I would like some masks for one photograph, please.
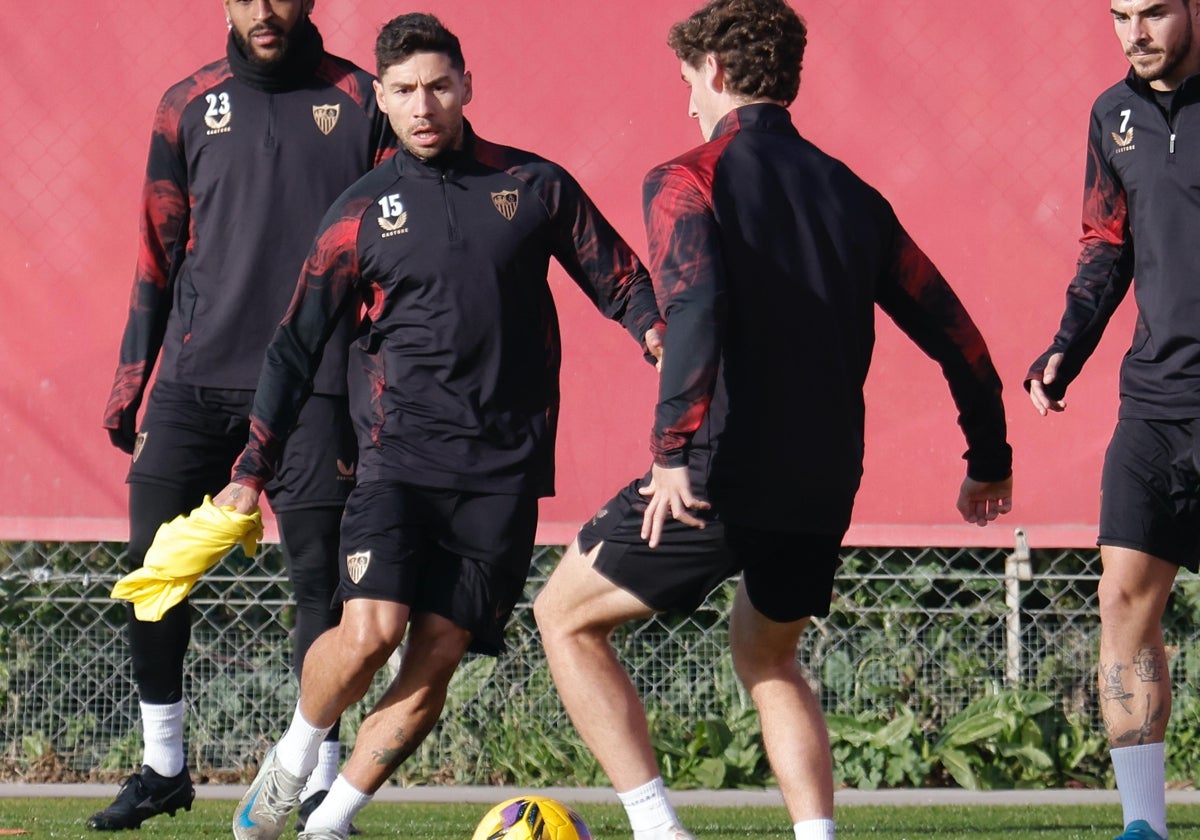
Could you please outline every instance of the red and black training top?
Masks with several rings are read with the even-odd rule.
[[[119,429],[122,417],[136,412],[161,350],[160,379],[216,389],[254,389],[266,345],[288,306],[301,265],[322,215],[343,190],[395,150],[394,135],[375,103],[371,75],[348,61],[325,53],[317,28],[304,21],[293,30],[287,58],[275,66],[257,66],[246,60],[230,37],[226,58],[209,64],[165,92],[155,117],[142,200],[139,256],[118,368],[104,418],[104,428]],[[348,317],[341,349],[332,349],[315,385],[320,393],[344,394],[345,345],[352,339],[353,317]]]
[[[980,481],[1002,480],[1011,473],[1000,382],[982,337],[947,282],[900,225],[889,203],[845,166],[800,136],[784,108],[767,103],[736,108],[718,123],[709,142],[651,171],[644,182],[644,204],[652,279],[667,331],[651,448],[657,465],[689,467],[694,487],[713,501],[726,520],[776,530],[833,533],[845,530],[862,472],[864,437],[864,385],[875,341],[874,308],[877,304],[941,368],[950,387],[967,441],[967,474]]]
[[[604,315],[620,322],[638,342],[659,319],[650,282],[641,263],[567,171],[537,155],[478,139],[467,125],[464,150],[447,152],[426,163],[403,151],[358,181],[338,199],[322,222],[289,311],[268,350],[251,417],[251,440],[234,468],[234,479],[260,488],[272,474],[276,458],[304,400],[324,344],[346,308],[367,311],[349,361],[351,407],[359,442],[358,481],[386,479],[467,492],[548,495],[553,492],[553,455],[559,405],[560,331],[546,272],[553,256]]]
[[[1056,380],[1045,389],[1054,398],[1061,398],[1097,345],[1111,317],[1132,284],[1138,313],[1132,342],[1120,366],[1120,418],[1183,420],[1200,418],[1200,255],[1196,227],[1200,217],[1200,75],[1193,76],[1160,102],[1154,91],[1130,71],[1126,78],[1099,95],[1092,108],[1088,133],[1082,245],[1075,275],[1067,288],[1065,309],[1052,344],[1033,364],[1025,380],[1040,379],[1051,354],[1064,353]]]

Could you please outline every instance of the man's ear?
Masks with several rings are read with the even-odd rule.
[[[715,53],[708,53],[705,58],[705,80],[711,90],[719,94],[723,93],[725,85],[725,68]]]

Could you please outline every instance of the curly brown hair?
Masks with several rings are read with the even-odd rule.
[[[764,98],[790,105],[797,95],[802,61],[807,39],[807,28],[802,18],[783,0],[713,0],[686,19],[675,24],[670,29],[667,42],[681,61],[697,68],[703,64],[706,54],[715,54],[725,70],[726,83],[737,93],[755,99]]]

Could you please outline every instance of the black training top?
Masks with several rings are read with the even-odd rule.
[[[258,487],[271,476],[280,447],[296,417],[325,340],[345,309],[367,311],[349,362],[352,413],[359,440],[358,481],[385,479],[470,492],[552,494],[553,452],[559,402],[560,334],[546,272],[553,256],[606,316],[620,321],[639,342],[659,318],[645,269],[569,174],[560,167],[533,154],[478,139],[467,125],[464,149],[424,162],[403,151],[367,175],[343,194],[322,221],[290,309],[268,351],[251,418],[251,439],[234,468],[234,479]]]
[[[785,108],[767,103],[736,108],[718,123],[709,142],[649,172],[644,184],[644,200],[652,279],[667,330],[651,451],[660,466],[689,466],[694,487],[709,496],[727,520],[778,530],[836,532],[845,529],[861,476],[864,440],[864,382],[875,343],[874,308],[877,303],[924,352],[939,363],[949,384],[967,441],[967,474],[981,481],[1001,480],[1011,473],[1000,382],[980,333],[943,277],[904,231],[887,201],[846,167],[798,135]]]
[[[1120,417],[1151,419],[1190,419],[1200,417],[1200,243],[1193,226],[1200,222],[1200,76],[1189,77],[1176,92],[1166,112],[1159,104],[1152,89],[1130,71],[1126,79],[1099,95],[1092,109],[1088,137],[1082,244],[1076,274],[1067,289],[1065,312],[1051,346],[1032,366],[1025,381],[1041,378],[1050,354],[1064,353],[1057,379],[1046,390],[1054,398],[1060,398],[1094,350],[1115,309],[1133,283],[1138,315],[1132,343],[1120,367]]]
[[[245,59],[230,37],[226,58],[207,65],[163,95],[155,118],[142,201],[141,245],[119,364],[104,419],[105,428],[119,429],[122,416],[136,412],[161,349],[161,380],[226,389],[253,389],[257,383],[263,352],[291,298],[302,263],[322,215],[345,188],[394,151],[394,136],[376,105],[369,74],[348,61],[325,53],[317,29],[305,21],[293,30],[286,59],[266,68]],[[353,312],[342,340],[333,344],[315,386],[320,393],[344,394],[345,347],[352,337]]]

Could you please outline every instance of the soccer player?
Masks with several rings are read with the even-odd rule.
[[[1034,407],[1042,416],[1065,410],[1064,394],[1097,344],[1111,316],[1133,282],[1138,315],[1133,341],[1121,365],[1119,417],[1103,465],[1098,543],[1103,567],[1098,590],[1101,631],[1098,676],[1099,700],[1122,806],[1125,829],[1118,840],[1154,840],[1167,837],[1165,790],[1165,736],[1171,709],[1171,684],[1161,625],[1165,607],[1180,566],[1195,572],[1200,566],[1200,477],[1195,456],[1200,420],[1200,324],[1193,308],[1200,304],[1200,251],[1190,226],[1200,220],[1194,189],[1200,166],[1190,156],[1200,143],[1185,127],[1200,114],[1200,4],[1194,0],[1112,0],[1110,8],[1119,42],[1131,65],[1125,78],[1098,96],[1091,111],[1084,197],[1082,249],[1057,334],[1048,349],[1033,364],[1025,380]]]
[[[638,261],[567,171],[536,155],[479,138],[462,114],[473,92],[458,39],[431,15],[405,14],[384,25],[378,38],[376,96],[401,142],[402,151],[350,187],[325,214],[287,314],[269,348],[256,394],[249,443],[236,464],[232,483],[214,500],[250,513],[273,469],[331,330],[344,310],[367,311],[349,366],[352,412],[359,441],[359,475],[342,522],[341,623],[315,642],[304,663],[300,698],[290,726],[264,763],[232,818],[234,835],[242,840],[278,837],[317,758],[316,747],[342,711],[361,698],[393,651],[405,640],[399,673],[362,724],[351,756],[301,838],[345,838],[351,818],[427,735],[441,714],[449,681],[467,649],[494,655],[502,650],[504,625],[523,588],[532,555],[539,498],[553,492],[553,455],[559,400],[560,332],[546,273],[553,256],[605,315],[620,322],[649,353],[657,350],[659,317],[649,279]]]
[[[230,467],[245,441],[251,404],[265,345],[286,308],[311,238],[324,211],[347,186],[394,150],[395,140],[371,93],[371,74],[327,52],[310,16],[314,0],[223,0],[229,33],[225,57],[203,67],[164,93],[155,118],[142,203],[141,246],[118,368],[103,423],[115,445],[133,456],[128,478],[130,521],[129,564],[139,567],[159,525],[193,509],[227,483]],[[346,349],[352,337],[353,312],[337,327],[308,403],[269,490],[298,607],[294,657],[296,673],[312,640],[338,620],[331,603],[337,579],[336,552],[340,514],[354,479],[356,449],[345,396]],[[144,737],[143,767],[126,779],[114,802],[86,823],[95,830],[135,829],[150,816],[190,809],[194,792],[184,753],[183,665],[190,638],[191,609],[185,601],[156,622],[140,622],[129,609],[128,632]],[[315,807],[337,773],[339,746],[336,725],[324,743],[301,816]],[[138,427],[137,412],[160,353],[157,379]]]
[[[983,526],[1011,507],[1011,461],[999,381],[983,339],[946,281],[901,226],[887,201],[847,168],[800,136],[785,109],[796,97],[807,27],[783,0],[715,0],[670,29],[669,39],[690,92],[689,114],[698,120],[705,143],[650,172],[643,187],[651,273],[666,329],[649,475],[626,486],[583,527],[534,604],[553,678],[572,721],[609,776],[627,812],[635,840],[689,840],[665,795],[641,702],[608,640],[617,626],[661,611],[691,611],[725,578],[741,572],[728,630],[734,666],[759,711],[765,747],[799,840],[827,840],[834,836],[832,762],[822,711],[795,661],[799,638],[813,616],[827,615],[840,547],[862,472],[865,380],[874,342],[874,307],[878,305],[943,369],[969,446],[957,507],[965,520]]]

